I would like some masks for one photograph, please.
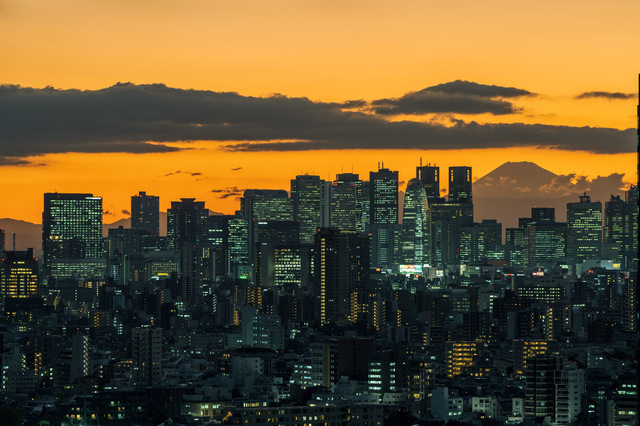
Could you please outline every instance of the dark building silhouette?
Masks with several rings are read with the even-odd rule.
[[[427,198],[430,204],[441,200],[440,193],[440,182],[439,167],[428,164],[424,166],[421,165],[416,168],[416,178],[420,180],[425,190]]]
[[[148,232],[154,235],[159,235],[159,197],[157,196],[147,195],[145,191],[140,191],[138,195],[131,196],[131,228],[135,230],[144,231]]]
[[[349,294],[356,286],[361,285],[368,279],[369,267],[369,241],[368,236],[351,231],[340,231],[328,228],[323,228],[316,234],[315,245],[315,257],[314,262],[317,292],[320,299],[320,324],[325,325],[330,322],[345,321],[349,312]]]
[[[449,167],[449,190],[448,201],[451,203],[473,203],[472,190],[472,171],[471,167],[463,166]]]

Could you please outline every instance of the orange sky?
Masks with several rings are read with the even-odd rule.
[[[248,96],[267,96],[275,92],[324,102],[393,97],[457,79],[526,89],[539,95],[516,103],[523,112],[511,115],[455,115],[466,121],[625,128],[635,127],[637,99],[576,101],[575,95],[589,91],[637,93],[640,37],[640,1],[539,1],[534,3],[460,0],[452,6],[445,2],[360,0],[284,1],[242,0],[231,2],[196,0],[106,0],[92,3],[83,0],[0,0],[0,84],[18,84],[25,87],[100,89],[120,82],[163,83],[171,87],[236,92]],[[627,181],[636,180],[637,158],[634,153],[609,155],[527,148],[439,151],[396,150],[239,153],[219,150],[216,141],[188,144],[189,150],[163,154],[48,154],[27,159],[36,165],[0,166],[0,179],[6,183],[0,196],[0,216],[40,222],[43,192],[91,192],[104,198],[107,223],[122,217],[131,196],[141,189],[161,197],[162,208],[182,196],[205,200],[210,209],[229,213],[237,208],[237,201],[218,199],[211,189],[240,188],[289,188],[289,180],[297,174],[312,173],[331,179],[343,168],[366,177],[379,161],[400,172],[401,181],[410,179],[420,157],[444,168],[453,165],[470,165],[478,178],[506,161],[532,161],[557,174],[579,173],[594,177],[615,172],[625,173]],[[179,170],[183,173],[160,177]]]

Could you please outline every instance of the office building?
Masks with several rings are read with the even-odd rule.
[[[397,235],[399,230],[398,219],[398,172],[381,167],[377,172],[370,172],[370,215],[371,247],[371,266],[375,268],[388,269],[394,267],[394,254]]]
[[[444,202],[430,205],[432,228],[432,253],[433,263],[437,266],[444,266],[460,264],[460,236],[463,227],[469,227],[473,226],[473,203],[458,203]]]
[[[471,167],[461,166],[449,167],[449,186],[448,203],[473,203],[472,190],[472,171]]]
[[[365,232],[363,215],[364,185],[357,174],[348,173],[339,174],[329,188],[329,227],[345,231]]]
[[[628,269],[638,270],[638,228],[638,224],[640,207],[638,195],[638,186],[632,184],[627,192],[625,192],[625,200],[630,208],[631,209],[630,220],[630,227],[629,225],[630,232],[631,244],[630,253],[628,257],[627,268]]]
[[[6,251],[0,261],[0,306],[4,311],[7,299],[22,299],[40,296],[38,265],[37,261],[33,256],[33,248],[26,251]]]
[[[205,202],[201,201],[197,201],[193,198],[181,198],[181,201],[171,201],[171,207],[167,212],[167,233],[170,243],[170,247],[174,250],[181,250],[185,244],[195,245],[204,240],[208,227],[209,210],[205,208]]]
[[[566,240],[567,228],[566,223],[552,222],[542,221],[544,222],[533,222],[528,225],[525,230],[525,239],[527,246],[525,253],[525,263],[529,266],[533,266],[550,265],[566,257]]]
[[[45,275],[49,276],[54,260],[83,259],[94,260],[103,258],[102,223],[102,198],[87,194],[59,193],[44,193],[44,206],[42,226],[42,265]]]
[[[295,180],[291,180],[291,199],[293,207],[293,219],[299,222],[300,230],[300,243],[305,244],[313,244],[315,234],[318,228],[322,227],[325,220],[325,207],[327,204],[326,199],[328,196],[326,189],[325,181],[316,176],[310,175],[298,175]]]
[[[431,204],[445,201],[440,196],[440,184],[439,167],[428,164],[423,167],[421,163],[420,166],[416,167],[416,178],[420,180],[424,188],[428,202]]]
[[[412,266],[414,272],[421,275],[423,266],[427,265],[431,263],[431,240],[430,236],[431,226],[428,203],[425,190],[420,180],[416,179],[411,179],[408,183],[405,191],[402,227],[400,242],[401,252],[401,256],[399,260],[403,265]]]
[[[602,247],[602,204],[599,202],[591,202],[591,198],[585,193],[579,197],[580,202],[576,203],[567,203],[567,248],[568,256],[574,264],[579,264],[588,259],[600,259]]]
[[[632,228],[633,224],[631,223],[632,207],[628,203],[621,199],[620,195],[614,196],[612,194],[610,200],[605,203],[604,214],[603,253],[603,258],[612,260],[619,265],[624,271],[630,263],[632,240]]]
[[[131,196],[131,229],[143,231],[152,235],[159,235],[159,197],[157,196],[147,195],[145,191],[140,191],[138,195]]]

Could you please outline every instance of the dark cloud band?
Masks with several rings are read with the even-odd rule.
[[[110,152],[142,153],[175,151],[179,149],[166,144],[171,142],[205,140],[227,142],[223,149],[239,151],[283,151],[329,149],[447,149],[535,146],[603,153],[635,152],[634,131],[599,128],[514,124],[484,124],[459,122],[452,127],[411,121],[390,122],[380,116],[354,111],[345,111],[343,105],[317,102],[304,98],[290,98],[278,95],[262,98],[244,96],[234,93],[176,89],[159,84],[139,85],[124,83],[100,90],[92,91],[23,88],[18,86],[0,86],[0,164],[20,164],[24,157],[49,153],[80,152],[87,153]],[[529,93],[517,95],[519,89],[480,85],[485,94],[474,98],[509,110],[511,104],[495,97],[523,96]],[[441,96],[447,90],[449,100],[464,95],[445,85],[431,87],[433,96]],[[502,89],[516,90],[512,94]],[[464,82],[463,87],[474,87]]]

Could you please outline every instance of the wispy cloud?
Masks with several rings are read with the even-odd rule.
[[[613,92],[599,91],[591,91],[589,92],[585,92],[574,97],[578,99],[601,98],[611,100],[624,100],[633,98],[636,95],[632,93]]]
[[[223,189],[215,189],[211,190],[212,193],[217,194],[219,195],[215,196],[220,199],[225,199],[231,197],[239,197],[243,194],[244,190],[242,190],[237,187],[227,187]]]

